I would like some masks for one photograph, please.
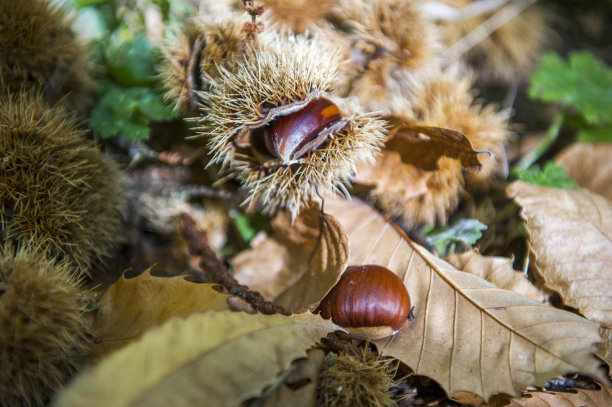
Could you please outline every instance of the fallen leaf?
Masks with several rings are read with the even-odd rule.
[[[316,392],[318,379],[325,360],[325,353],[319,349],[312,349],[307,352],[308,357],[294,361],[293,365],[288,375],[264,403],[264,407],[288,406],[297,407],[316,407]]]
[[[528,297],[540,302],[546,302],[546,296],[537,288],[520,272],[513,269],[511,259],[502,257],[483,256],[477,251],[473,250],[459,254],[451,254],[444,259],[459,270],[472,274],[486,280],[499,288],[517,293]]]
[[[147,330],[153,326],[161,324],[175,316],[186,317],[195,312],[230,310],[227,301],[230,296],[219,292],[213,289],[214,284],[206,284],[196,283],[185,280],[185,276],[163,277],[151,276],[150,269],[133,278],[121,277],[107,289],[98,303],[100,308],[93,313],[93,319],[91,331],[96,338],[96,342],[92,344],[92,352],[97,358],[113,350],[123,346],[139,337]]]
[[[612,388],[606,387],[599,390],[594,390],[576,389],[572,392],[542,392],[536,391],[528,393],[522,397],[510,400],[509,404],[503,404],[498,407],[549,407],[553,406],[576,407],[604,407],[612,405]]]
[[[450,395],[459,391],[472,392],[487,400],[495,393],[518,395],[526,385],[545,384],[549,378],[569,372],[580,371],[601,377],[597,370],[598,363],[592,354],[599,339],[598,325],[572,313],[544,305],[531,299],[509,291],[502,290],[475,276],[457,270],[410,240],[396,227],[366,204],[355,199],[351,201],[339,200],[326,200],[326,208],[344,227],[350,242],[350,265],[377,264],[387,267],[404,280],[414,306],[415,318],[405,324],[392,340],[375,341],[382,352],[397,358],[413,369],[416,374],[427,376],[438,382]]]
[[[264,298],[271,301],[291,283],[286,280],[291,277],[291,273],[293,262],[298,263],[297,259],[293,260],[289,245],[280,241],[273,237],[266,237],[251,248],[240,253],[229,260],[230,265],[235,271],[234,276],[239,283],[247,286],[251,289],[260,292]],[[298,254],[294,257],[303,257]]]
[[[522,208],[521,217],[526,221],[526,228],[529,234],[529,246],[534,257],[537,270],[549,288],[560,293],[565,304],[577,309],[590,320],[601,322],[612,328],[612,275],[611,271],[612,257],[612,203],[604,198],[585,189],[565,190],[536,186],[517,180],[508,187],[507,192]]]
[[[612,200],[612,159],[612,144],[598,144],[576,143],[563,150],[555,159],[557,163],[567,168],[569,177],[573,178],[582,187],[603,196],[609,200]]]
[[[481,165],[477,157],[481,154],[495,155],[491,149],[475,149],[469,139],[461,132],[441,127],[416,125],[397,123],[390,119],[395,126],[390,131],[390,138],[386,143],[385,148],[399,153],[404,163],[413,165],[424,170],[431,171],[438,169],[438,158],[445,156],[459,160],[465,169],[480,169]]]
[[[597,355],[612,369],[612,329],[603,327],[601,327],[600,332],[602,340],[598,345],[598,350]],[[609,375],[612,379],[612,371],[609,371]]]
[[[192,315],[185,319],[174,318],[103,360],[94,368],[81,374],[55,400],[54,406],[96,407],[149,406],[234,406],[249,398],[259,396],[263,388],[275,381],[279,373],[288,369],[292,361],[306,354],[305,350],[316,343],[321,338],[338,328],[332,323],[312,314],[304,314],[288,316],[235,313],[227,312],[207,312]]]
[[[335,284],[346,267],[348,259],[348,242],[342,228],[332,216],[326,214],[322,217],[319,209],[313,206],[302,212],[292,225],[289,212],[281,212],[272,222],[274,233],[260,245],[239,255],[230,262],[236,271],[235,278],[241,283],[260,293],[291,312],[316,303],[318,303]]]

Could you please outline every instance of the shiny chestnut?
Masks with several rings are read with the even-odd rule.
[[[265,134],[265,144],[270,153],[286,162],[299,158],[308,152],[314,150],[327,140],[334,128],[342,119],[339,109],[334,103],[324,97],[312,101],[303,108],[289,114],[277,117],[270,125]]]
[[[398,276],[384,267],[376,265],[365,265],[363,266],[352,266],[347,268],[336,285],[330,291],[321,302],[318,308],[323,318],[331,318],[333,322],[342,327],[347,328],[348,333],[353,333],[358,337],[366,339],[377,339],[391,335],[398,331],[406,321],[409,315],[411,306],[410,297],[404,284]]]

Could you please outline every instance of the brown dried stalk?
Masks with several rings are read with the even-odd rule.
[[[192,217],[186,214],[182,216],[183,223],[182,234],[188,244],[190,253],[195,256],[200,256],[200,272],[196,277],[201,281],[213,280],[215,283],[223,285],[227,289],[229,294],[237,296],[252,305],[254,309],[264,314],[274,314],[279,313],[283,315],[291,315],[291,313],[280,306],[265,300],[259,292],[250,290],[247,286],[242,285],[232,276],[230,271],[223,261],[217,255],[208,243],[206,235],[203,231],[198,230]]]
[[[260,2],[257,0],[242,0],[245,8],[251,17],[251,23],[246,23],[244,26],[243,31],[246,32],[248,40],[253,42],[255,45],[257,41],[257,34],[263,30],[263,25],[261,22],[257,22],[257,17],[261,16],[264,11],[264,7],[258,4]]]

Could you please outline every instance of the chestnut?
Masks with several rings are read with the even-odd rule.
[[[405,323],[410,313],[411,306],[410,297],[404,284],[398,276],[386,268],[378,265],[365,265],[361,266],[352,266],[347,268],[337,283],[323,299],[317,309],[323,318],[331,318],[334,323],[346,329],[349,334],[362,339],[380,339],[395,334]]]
[[[270,153],[286,162],[299,158],[308,152],[314,150],[320,145],[327,140],[330,134],[336,131],[335,127],[342,118],[338,107],[328,99],[322,97],[312,101],[300,110],[277,117],[270,125],[265,134],[265,144]]]

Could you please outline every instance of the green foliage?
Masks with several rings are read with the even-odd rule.
[[[234,220],[235,226],[243,240],[248,243],[255,237],[258,232],[264,229],[269,219],[263,214],[258,212],[254,214],[248,215],[240,212],[235,215]]]
[[[73,0],[75,6],[79,11],[79,17],[84,20],[83,24],[95,26],[93,44],[98,63],[103,69],[104,79],[97,98],[98,102],[93,110],[90,125],[103,139],[119,135],[128,140],[148,139],[149,135],[149,125],[151,121],[163,121],[176,117],[170,107],[165,104],[155,82],[156,70],[160,57],[159,50],[146,39],[143,28],[132,22],[145,21],[142,13],[143,7],[128,9],[115,0]],[[151,2],[159,6],[163,15],[168,16],[171,4],[166,0],[155,0]]]
[[[475,219],[462,219],[450,227],[446,226],[438,228],[434,228],[430,226],[426,226],[424,230],[428,244],[434,247],[437,253],[443,257],[454,252],[458,243],[469,245],[473,245],[476,241],[482,237],[482,231],[487,229],[486,225]]]
[[[612,129],[612,120],[608,114],[609,105],[612,100],[612,70],[589,52],[578,51],[570,54],[568,61],[563,60],[557,54],[549,53],[542,56],[540,64],[532,76],[529,92],[530,98],[552,103],[561,103],[564,107],[575,109],[582,118],[572,124],[579,130],[579,140],[595,142],[610,141],[612,136],[608,130]]]
[[[173,117],[172,109],[168,106],[147,87],[123,87],[107,79],[103,84],[100,92],[101,96],[98,103],[92,112],[90,124],[104,139],[119,134],[130,140],[145,139],[149,137],[148,120],[163,120]]]
[[[154,67],[157,63],[159,57],[156,51],[143,35],[137,35],[132,39],[125,40],[121,35],[115,34],[110,39],[104,50],[108,72],[111,78],[118,83],[124,86],[144,86],[151,85],[156,73]]]
[[[536,165],[524,170],[523,169],[515,168],[512,170],[514,175],[521,180],[536,185],[564,189],[576,189],[578,185],[575,180],[568,176],[566,168],[553,162],[547,162],[543,170],[542,170]]]
[[[584,143],[612,143],[612,121],[600,126],[586,126],[579,129],[578,134],[578,141]]]

